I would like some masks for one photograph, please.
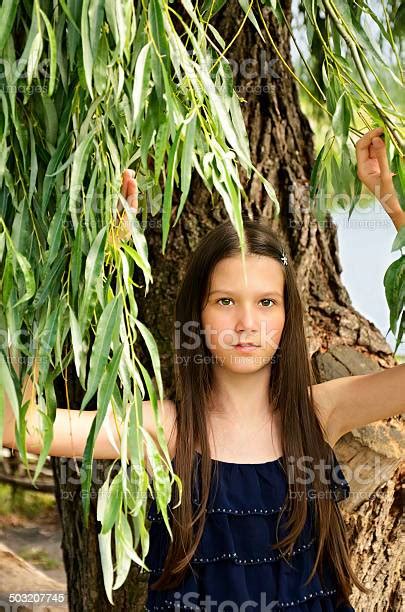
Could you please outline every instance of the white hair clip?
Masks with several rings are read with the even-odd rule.
[[[282,263],[286,266],[288,265],[288,262],[287,257],[285,253],[284,249],[282,249],[282,253],[281,258]]]

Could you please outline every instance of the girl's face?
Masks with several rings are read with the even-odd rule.
[[[241,256],[238,255],[221,260],[214,268],[208,292],[207,302],[202,312],[202,325],[205,342],[213,357],[213,364],[221,366],[236,372],[254,372],[268,364],[276,351],[283,331],[285,316],[283,296],[284,282],[283,264],[270,257],[254,255],[246,255],[247,286],[244,281]],[[252,343],[257,346],[249,349],[236,346],[240,343]]]

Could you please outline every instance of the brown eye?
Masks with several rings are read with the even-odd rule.
[[[263,302],[272,302],[273,304],[277,303],[272,299],[270,298],[266,298],[261,301]]]

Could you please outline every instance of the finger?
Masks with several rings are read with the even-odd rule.
[[[384,131],[383,127],[378,127],[368,132],[364,135],[355,144],[357,161],[359,165],[363,163],[369,159],[370,152],[369,149],[373,138],[377,136],[381,136]]]
[[[121,191],[121,196],[122,194],[125,198],[126,197],[127,187],[128,180],[130,179],[130,175],[128,170],[127,169],[123,172],[122,176]]]
[[[127,199],[129,206],[135,210],[136,211],[138,207],[138,194],[137,181],[134,179],[130,179],[129,183],[128,184],[128,190]]]
[[[378,161],[380,169],[380,173],[381,179],[386,179],[392,176],[391,174],[389,166],[385,144],[380,137],[374,137],[371,144],[370,149],[371,150],[370,157],[375,157]]]
[[[359,149],[367,148],[371,143],[373,138],[377,136],[381,136],[384,131],[384,127],[378,127],[372,130],[371,130],[362,136],[356,143],[356,147],[361,148]]]

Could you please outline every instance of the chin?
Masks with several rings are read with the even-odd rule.
[[[251,373],[259,370],[267,366],[271,363],[272,355],[268,356],[264,355],[233,355],[226,354],[228,355],[217,355],[214,362],[220,367],[223,367],[232,372],[247,373]]]

